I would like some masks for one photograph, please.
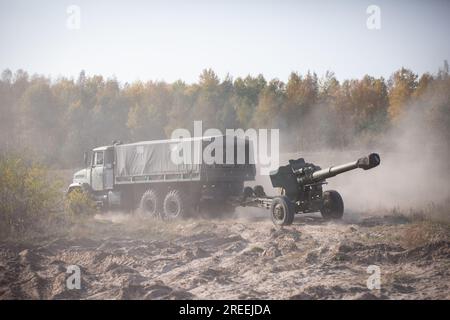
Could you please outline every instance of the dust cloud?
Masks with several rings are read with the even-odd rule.
[[[301,151],[302,138],[297,138],[298,152],[285,152],[280,155],[280,165],[286,165],[289,159],[305,158],[306,162],[311,162],[323,168],[352,161],[373,152],[379,153],[381,158],[381,165],[371,170],[365,171],[359,169],[331,178],[327,181],[328,185],[324,186],[324,190],[334,189],[341,193],[344,200],[346,213],[355,214],[380,214],[395,211],[405,214],[421,212],[427,214],[430,208],[447,207],[450,201],[449,175],[450,169],[449,157],[450,153],[449,144],[445,134],[448,128],[433,126],[427,106],[415,104],[408,107],[405,114],[389,128],[385,132],[381,132],[375,142],[368,143],[356,141],[350,143],[354,146],[347,150],[338,149],[328,141],[324,141],[324,135],[315,132],[316,144],[324,147],[315,148],[321,151]],[[330,131],[337,130],[341,132],[340,136],[350,140],[352,135],[350,129],[343,133],[338,120],[321,114],[323,109],[318,108],[308,116],[308,120],[301,123],[309,124],[320,123],[320,127],[326,127]],[[259,176],[253,185],[258,184],[263,185],[268,195],[276,195],[279,191],[272,188],[269,176]],[[286,134],[282,142],[282,150],[286,145],[286,138],[294,136]]]

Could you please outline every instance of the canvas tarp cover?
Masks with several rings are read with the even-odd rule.
[[[115,173],[116,177],[120,177],[177,173],[199,173],[200,169],[200,165],[186,159],[181,164],[177,164],[172,161],[171,152],[176,152],[176,144],[167,142],[157,143],[147,143],[139,143],[119,145],[115,146],[116,160]]]

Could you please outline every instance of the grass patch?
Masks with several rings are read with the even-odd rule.
[[[405,246],[410,248],[415,247],[426,245],[426,244],[441,241],[450,241],[450,223],[446,222],[438,222],[431,220],[421,220],[416,222],[409,225],[403,230],[402,235],[402,239]]]

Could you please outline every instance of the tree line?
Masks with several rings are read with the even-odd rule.
[[[308,72],[303,75],[293,71],[286,82],[276,79],[268,80],[262,75],[233,78],[229,75],[221,80],[212,69],[204,69],[196,83],[188,84],[180,80],[172,83],[156,81],[126,83],[122,84],[115,78],[106,79],[99,75],[87,76],[83,70],[76,79],[63,77],[55,79],[40,75],[30,75],[21,69],[13,72],[8,69],[2,72],[0,82],[0,150],[26,152],[47,165],[67,168],[81,165],[83,152],[97,146],[110,144],[114,140],[129,142],[167,138],[175,128],[186,128],[192,130],[193,120],[203,120],[203,128],[217,128],[223,131],[227,128],[280,128],[281,146],[284,151],[296,151],[327,147],[346,148],[361,144],[368,145],[376,143],[385,132],[398,124],[413,107],[423,111],[425,121],[433,128],[439,128],[446,139],[450,138],[450,86],[449,67],[447,61],[435,74],[426,73],[419,75],[408,69],[402,68],[396,71],[387,79],[367,75],[362,78],[339,81],[331,71],[319,78],[316,73]]]

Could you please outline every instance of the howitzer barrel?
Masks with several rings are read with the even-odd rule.
[[[371,153],[369,156],[361,158],[353,162],[348,163],[340,165],[330,167],[316,171],[312,173],[312,178],[313,182],[315,182],[329,178],[345,172],[359,168],[366,170],[368,170],[377,166],[380,164],[380,156],[376,153]]]

